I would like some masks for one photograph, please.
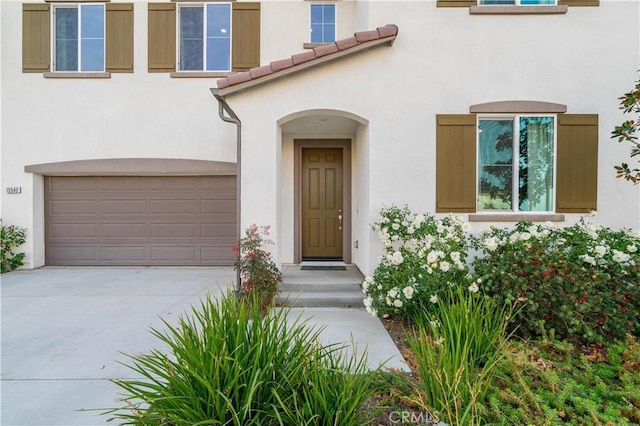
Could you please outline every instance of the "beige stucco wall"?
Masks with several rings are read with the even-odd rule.
[[[616,179],[612,165],[628,159],[628,147],[610,140],[611,129],[622,120],[617,98],[632,87],[640,62],[640,6],[638,2],[601,0],[601,7],[570,8],[565,15],[515,16],[471,16],[465,8],[435,8],[435,1],[376,1],[338,1],[339,38],[391,23],[399,25],[399,33],[393,47],[380,47],[228,97],[228,102],[242,120],[243,166],[243,226],[255,223],[273,225],[276,261],[293,261],[293,137],[317,137],[317,134],[286,133],[286,118],[304,111],[327,110],[362,118],[354,133],[322,135],[352,138],[352,241],[358,241],[358,249],[352,248],[353,261],[366,273],[375,267],[381,249],[370,227],[383,203],[409,204],[416,211],[435,211],[435,114],[468,112],[470,105],[493,101],[519,99],[566,103],[569,113],[598,113],[600,121],[599,222],[614,227],[640,227],[640,189]],[[24,172],[24,165],[50,162],[102,158],[152,157],[236,161],[236,126],[220,121],[217,104],[208,89],[215,86],[215,79],[176,79],[164,74],[147,74],[146,2],[135,1],[135,73],[113,74],[110,79],[46,79],[40,74],[21,73],[21,2],[0,1],[1,37],[1,217],[6,222],[29,228],[29,240],[26,246],[28,267],[42,266],[44,242],[42,177]],[[262,63],[299,53],[308,37],[308,2],[302,0],[262,2]],[[22,186],[22,195],[6,195],[6,186]],[[568,215],[566,223],[573,223],[579,217]]]

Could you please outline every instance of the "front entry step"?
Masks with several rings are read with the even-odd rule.
[[[363,277],[357,267],[350,265],[346,265],[346,270],[301,270],[301,265],[288,265],[283,268],[283,283],[280,288],[281,292],[276,301],[277,306],[304,307],[347,307],[362,308],[364,296],[360,288]]]

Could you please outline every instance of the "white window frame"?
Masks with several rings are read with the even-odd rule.
[[[522,4],[522,1],[526,1],[524,0],[511,0],[514,2],[512,3],[506,3],[498,4],[488,3],[484,3],[484,0],[478,0],[478,6],[526,6],[524,7],[531,6],[557,6],[558,0],[554,0],[550,3],[530,4],[524,3],[526,4]]]
[[[314,6],[325,6],[330,5],[334,7],[334,43],[337,39],[338,19],[338,8],[336,3],[332,2],[320,2],[316,1],[311,3],[309,7],[309,39],[311,43],[332,43],[330,42],[312,42],[312,15],[311,11]]]
[[[53,73],[104,73],[106,70],[106,30],[107,26],[106,17],[106,3],[60,3],[52,5],[51,22],[50,21],[51,33],[51,69]],[[103,45],[102,70],[82,70],[82,37],[81,33],[82,25],[82,6],[102,6],[103,10],[103,24],[104,30],[102,39]],[[56,57],[56,14],[58,9],[66,9],[78,9],[78,49],[77,56],[78,70],[57,70]]]
[[[476,117],[476,165],[477,169],[476,174],[476,212],[483,214],[503,214],[507,215],[520,214],[555,214],[557,193],[557,148],[558,134],[557,136],[558,116],[554,113],[515,113],[513,114],[478,114]],[[519,144],[520,132],[519,127],[520,119],[524,117],[553,117],[553,123],[553,199],[551,202],[552,210],[544,211],[520,211],[519,208],[520,201],[519,196],[519,165],[520,149]],[[514,136],[512,148],[513,149],[512,172],[512,210],[495,210],[481,209],[480,202],[480,177],[481,173],[480,162],[480,120],[506,120],[509,119],[513,122]]]
[[[231,72],[233,65],[233,4],[230,2],[208,2],[196,3],[186,2],[183,4],[178,4],[176,16],[177,21],[176,25],[176,68],[178,73],[219,72]],[[207,5],[229,5],[229,11],[229,69],[207,69],[207,16],[208,10]],[[203,8],[203,70],[191,70],[181,69],[180,41],[181,31],[180,13],[183,8],[197,8],[195,7]]]

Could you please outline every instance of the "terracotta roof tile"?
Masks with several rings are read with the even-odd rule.
[[[329,43],[331,44],[327,44],[316,47],[312,50],[315,52],[315,56],[319,58],[320,57],[338,52],[339,50],[336,44],[337,43]]]
[[[359,44],[355,36],[354,36],[352,37],[351,37],[339,40],[335,43],[339,50],[345,50],[358,45]]]
[[[292,58],[294,65],[296,65],[312,60],[316,58],[315,53],[313,50],[309,50],[304,52],[293,55]]]
[[[350,49],[354,52],[385,43],[391,45],[397,36],[398,32],[398,27],[392,24],[369,31],[356,32],[354,36],[339,40],[333,43],[324,44],[284,59],[274,61],[269,64],[253,68],[248,71],[230,75],[217,81],[218,90],[226,89],[227,94],[237,90],[233,86],[243,84],[238,89],[264,81],[268,81],[281,75],[285,75],[298,67],[303,70],[316,62],[320,63],[332,58],[332,56],[339,57],[349,54]]]

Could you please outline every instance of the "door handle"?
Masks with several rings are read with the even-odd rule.
[[[338,227],[341,231],[342,227],[342,222],[343,218],[342,214],[342,210],[338,210],[338,218],[337,216],[338,222]]]

